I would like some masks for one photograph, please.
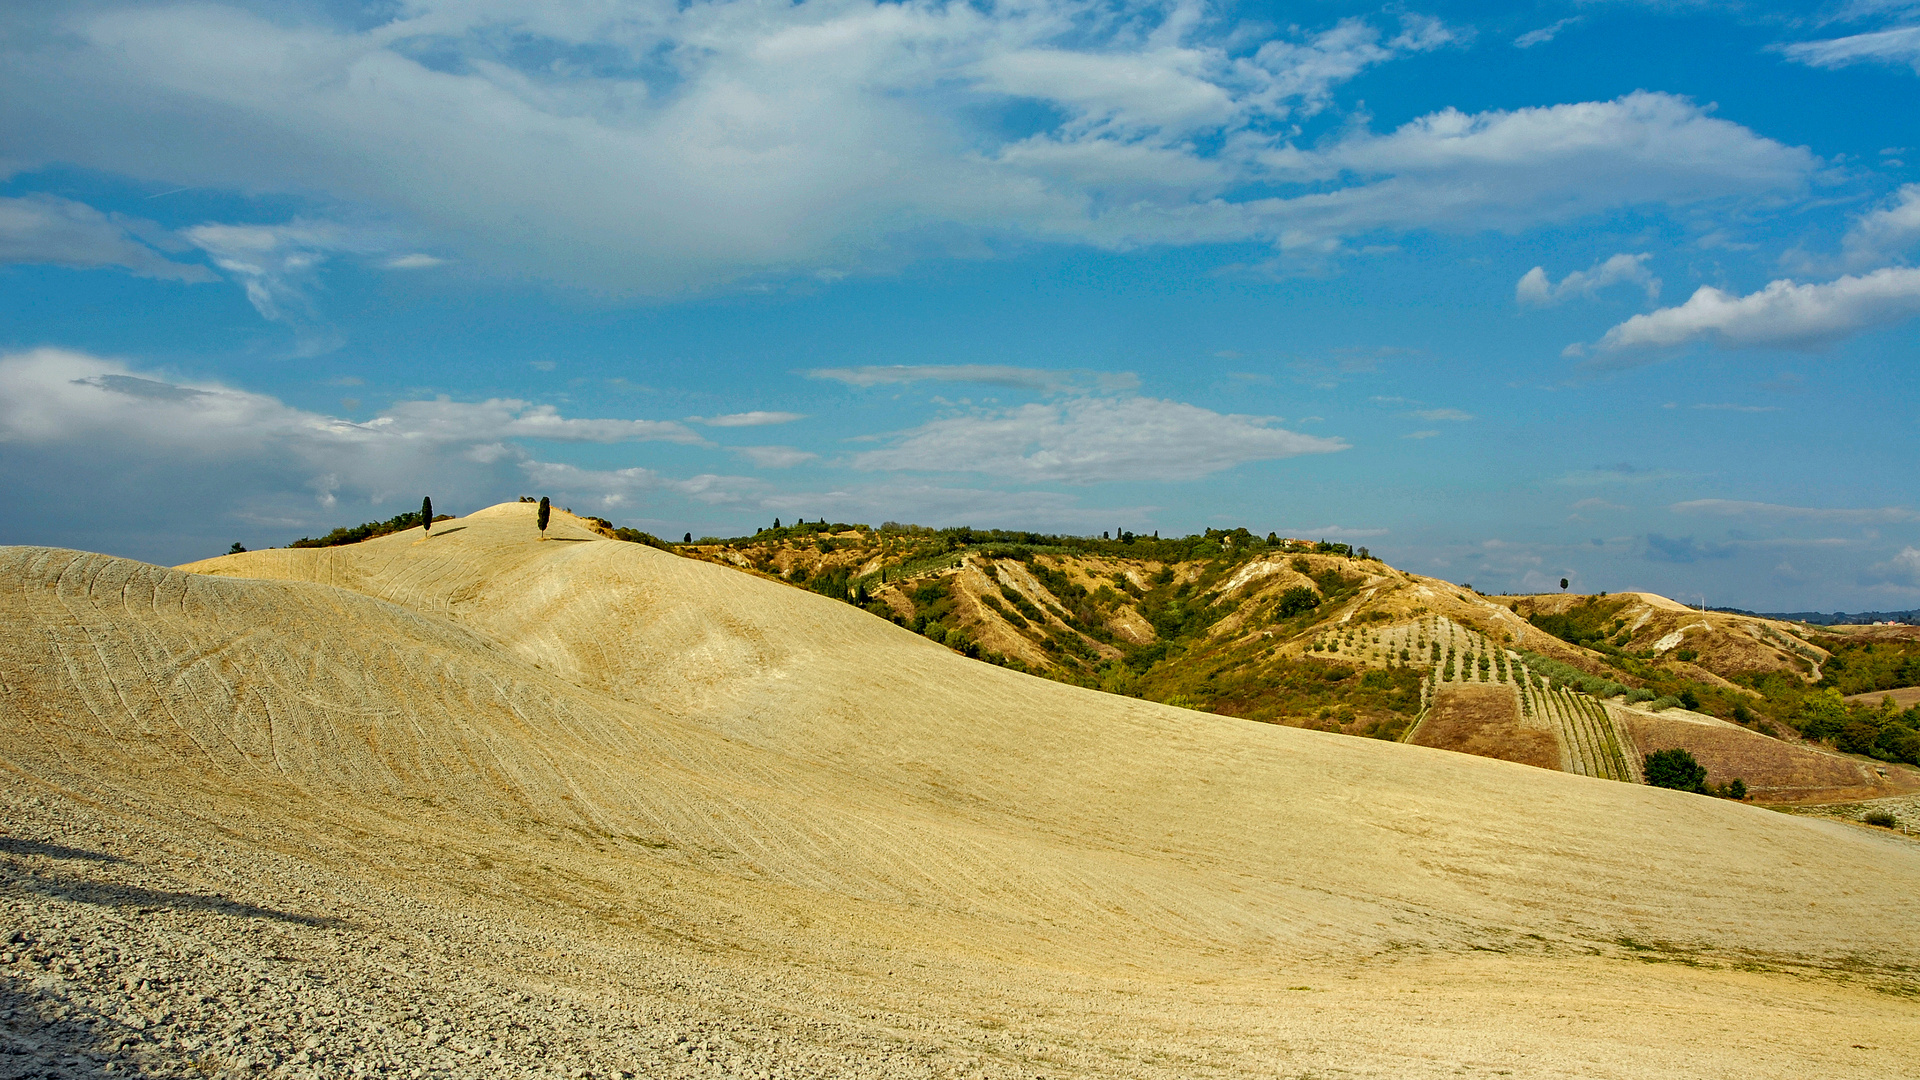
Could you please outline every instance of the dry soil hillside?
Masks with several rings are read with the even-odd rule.
[[[1920,848],[1896,835],[1439,750],[1266,725],[1099,693],[976,662],[841,602],[598,534],[565,516],[539,541],[527,505],[508,504],[436,526],[340,548],[247,553],[179,571],[51,548],[0,549],[0,741],[10,942],[0,960],[18,1052],[0,1067],[345,1074],[356,1061],[417,1075],[1116,1076],[1887,1076],[1920,1072]]]

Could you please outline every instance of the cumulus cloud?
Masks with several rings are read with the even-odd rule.
[[[807,371],[808,377],[837,381],[856,387],[908,384],[927,381],[972,383],[1038,391],[1089,389],[1116,391],[1136,388],[1139,384],[1138,376],[1127,372],[1117,373],[1027,368],[996,365],[882,365],[847,368],[826,368]]]
[[[854,466],[866,470],[986,473],[1017,481],[1087,483],[1148,480],[1165,481],[1192,479],[1248,462],[1343,450],[1349,445],[1340,439],[1309,436],[1274,427],[1267,418],[1221,414],[1189,404],[1139,397],[1119,398],[1084,397],[937,420],[899,435],[891,447],[855,455]]]
[[[1863,584],[1882,584],[1920,590],[1920,548],[1907,546],[1885,562],[1872,564],[1863,575]]]
[[[207,381],[171,379],[112,360],[70,351],[43,349],[0,356],[0,443],[8,463],[3,482],[8,498],[41,508],[30,536],[17,518],[8,534],[13,542],[46,542],[71,529],[74,542],[95,546],[103,535],[123,537],[129,554],[180,559],[208,554],[206,533],[250,525],[293,535],[358,514],[388,516],[427,490],[446,506],[512,497],[538,462],[523,440],[699,442],[698,436],[674,422],[566,418],[549,407],[514,401],[400,403],[364,424],[291,407],[274,398]]]
[[[0,198],[0,263],[51,264],[81,269],[118,267],[143,277],[193,283],[217,280],[214,274],[202,265],[175,262],[136,238],[129,226],[141,224],[113,218],[83,203],[42,194],[33,194],[18,198]]]
[[[1920,245],[1920,184],[1908,184],[1901,187],[1888,205],[1861,215],[1850,227],[1843,242],[1849,264],[1859,266],[1890,261]]]
[[[1793,61],[1821,68],[1835,68],[1863,62],[1870,62],[1909,66],[1920,74],[1920,26],[1908,26],[1832,39],[1797,43],[1782,46],[1778,49]]]
[[[1709,337],[1725,347],[1761,347],[1807,349],[1833,343],[1874,327],[1895,323],[1920,312],[1920,268],[1888,267],[1860,276],[1846,275],[1832,282],[1799,284],[1786,278],[1745,296],[1735,296],[1714,287],[1701,287],[1685,304],[1635,316],[1609,329],[1597,346],[1607,352],[1678,346]]]
[[[1552,283],[1544,267],[1535,266],[1516,284],[1516,300],[1524,305],[1543,306],[1560,302],[1575,296],[1591,298],[1607,287],[1622,282],[1635,284],[1644,289],[1649,301],[1657,300],[1662,282],[1644,266],[1651,254],[1643,253],[1637,255],[1617,254],[1585,271],[1571,271],[1558,284]]]
[[[1443,23],[1409,14],[1395,30],[1360,18],[1284,32],[1231,21],[1195,5],[1044,0],[1015,4],[837,2],[770,6],[747,0],[684,5],[558,0],[538,7],[427,0],[326,16],[334,7],[303,7],[304,19],[219,5],[85,6],[57,15],[9,12],[0,111],[15,161],[63,163],[151,180],[309,196],[417,230],[464,264],[611,292],[666,293],[759,277],[836,275],[1012,237],[1105,247],[1257,241],[1292,250],[1331,250],[1370,230],[1519,228],[1618,208],[1799,191],[1819,161],[1667,94],[1471,115],[1447,109],[1382,135],[1356,129],[1330,142],[1296,146],[1298,120],[1327,108],[1337,89],[1368,69],[1463,39]],[[255,296],[275,297],[270,273],[245,274]],[[1008,123],[1010,108],[1040,125]]]

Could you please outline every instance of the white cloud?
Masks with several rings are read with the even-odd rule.
[[[925,381],[973,383],[1039,391],[1094,389],[1113,391],[1135,389],[1139,384],[1138,376],[1128,372],[1093,372],[1081,370],[1059,370],[976,364],[972,365],[893,365],[814,369],[806,373],[809,377],[837,381],[856,387],[908,384]]]
[[[788,468],[819,458],[817,454],[786,446],[770,445],[772,446],[750,446],[729,448],[735,453],[745,458],[753,464],[765,468]]]
[[[1423,440],[1439,436],[1442,433],[1437,430],[1419,430],[1400,436],[1404,439],[1413,440]]]
[[[325,223],[298,222],[282,225],[244,225],[209,223],[185,229],[181,235],[211,256],[215,264],[243,286],[248,299],[263,318],[279,321],[293,321],[314,315],[309,295],[317,271],[330,251],[348,246],[340,229]]]
[[[1551,41],[1564,29],[1580,21],[1581,17],[1576,16],[1564,18],[1544,27],[1522,34],[1515,38],[1513,43],[1517,48],[1526,49]]]
[[[384,415],[364,426],[408,438],[445,442],[469,442],[510,438],[528,438],[567,442],[611,443],[637,441],[664,441],[689,444],[708,445],[701,436],[675,421],[564,418],[555,407],[511,399],[495,399],[474,403],[454,402],[445,398],[394,403]]]
[[[892,447],[858,454],[852,463],[860,469],[987,473],[1018,482],[1172,481],[1195,478],[1248,462],[1347,449],[1345,441],[1304,435],[1273,427],[1266,418],[1221,414],[1191,405],[1152,398],[1081,398],[938,420],[901,434]]]
[[[716,427],[746,427],[775,425],[793,422],[805,418],[805,414],[790,412],[758,410],[712,417],[690,417],[688,421]]]
[[[1408,415],[1431,422],[1438,422],[1442,421],[1459,422],[1471,421],[1475,419],[1474,415],[1455,408],[1437,408],[1433,409],[1417,410]]]
[[[1862,524],[1895,523],[1920,521],[1920,512],[1903,507],[1857,508],[1810,508],[1750,501],[1715,499],[1703,499],[1675,503],[1668,508],[1674,512],[1729,517],[1751,517],[1777,520],[1794,519],[1833,521]]]
[[[426,269],[444,265],[448,260],[422,253],[412,253],[389,258],[381,264],[385,269],[400,270]]]
[[[1920,184],[1908,184],[1901,187],[1889,205],[1869,212],[1858,218],[1849,229],[1843,241],[1849,265],[1860,266],[1886,262],[1895,259],[1920,244]]]
[[[1744,413],[1761,413],[1782,411],[1781,406],[1763,406],[1734,403],[1698,403],[1689,407],[1695,410],[1739,412]]]
[[[1651,254],[1643,253],[1638,255],[1616,254],[1586,270],[1569,272],[1557,285],[1552,283],[1544,268],[1536,266],[1520,279],[1516,286],[1516,300],[1522,304],[1540,306],[1557,303],[1575,296],[1593,298],[1604,288],[1623,282],[1639,285],[1645,291],[1649,301],[1656,300],[1662,283],[1644,266]]]
[[[1887,561],[1870,566],[1863,575],[1863,584],[1885,584],[1908,589],[1920,589],[1920,548],[1906,546]]]
[[[120,267],[142,277],[193,283],[217,280],[211,272],[201,265],[174,262],[135,238],[128,226],[146,224],[119,220],[82,203],[42,194],[32,194],[18,198],[0,198],[0,263],[49,264],[78,268]]]
[[[1597,347],[1609,351],[1676,346],[1710,336],[1726,347],[1764,347],[1806,349],[1834,342],[1874,327],[1900,321],[1920,312],[1920,268],[1888,267],[1860,276],[1844,276],[1832,282],[1799,284],[1787,279],[1776,280],[1758,292],[1738,297],[1712,287],[1701,287],[1685,304],[1637,315],[1609,329]]]
[[[40,507],[32,522],[16,522],[7,534],[18,542],[58,540],[97,546],[108,518],[123,550],[145,557],[195,558],[207,554],[204,536],[249,524],[288,539],[310,530],[338,525],[348,513],[387,517],[427,492],[446,507],[484,504],[517,494],[537,460],[517,439],[699,441],[679,424],[626,420],[571,419],[527,402],[403,402],[364,424],[290,407],[271,397],[210,382],[167,378],[112,360],[64,350],[43,349],[0,356],[0,446],[8,465],[1,473],[7,497]]]
[[[326,21],[323,7],[270,17],[210,3],[153,7],[85,6],[58,16],[16,17],[0,79],[0,114],[15,162],[65,164],[160,182],[314,197],[316,204],[391,223],[470,266],[609,292],[667,293],[753,278],[839,275],[1012,237],[1107,247],[1259,241],[1310,253],[1373,230],[1519,228],[1618,208],[1799,191],[1819,161],[1667,94],[1471,115],[1448,109],[1381,136],[1359,130],[1325,145],[1294,146],[1296,120],[1326,107],[1338,87],[1370,68],[1463,39],[1436,20],[1407,15],[1394,35],[1362,19],[1280,32],[1230,20],[1196,4],[1051,0],[985,5],[840,0],[778,6],[743,0],[683,5],[561,0],[537,6],[421,0],[372,25]],[[229,248],[263,311],[284,305],[273,287],[294,277]],[[1038,132],[1005,127],[1009,105],[1049,118]],[[1286,199],[1271,192],[1302,183],[1316,192]]]
[[[1796,43],[1779,47],[1780,51],[1797,62],[1821,68],[1835,68],[1861,62],[1875,62],[1911,66],[1920,74],[1920,26],[1908,26],[1827,40]]]

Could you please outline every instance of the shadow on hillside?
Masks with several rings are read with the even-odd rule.
[[[0,1037],[10,1052],[1,1075],[12,1077],[105,1078],[147,1074],[139,1062],[114,1047],[138,1040],[139,1033],[100,1012],[25,985],[24,980],[0,979]]]
[[[250,904],[215,894],[211,895],[152,889],[140,886],[97,881],[55,869],[43,872],[17,862],[1,864],[0,892],[37,894],[44,897],[119,909],[134,909],[136,914],[155,909],[211,913],[243,918],[262,918],[316,928],[338,928],[349,924],[344,920],[327,916],[308,916]],[[40,856],[54,859],[125,863],[129,860],[106,854],[52,844],[0,837],[0,851],[8,855]]]
[[[465,530],[468,526],[456,526],[451,528],[437,529],[430,534],[428,538],[441,536]]]
[[[11,837],[0,836],[0,854],[15,855],[34,855],[51,858],[83,860],[116,863],[127,863],[127,859],[107,853],[69,847],[62,845]]]

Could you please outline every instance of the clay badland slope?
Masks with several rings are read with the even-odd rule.
[[[272,889],[291,863],[329,876],[358,901],[339,949],[364,949],[386,922],[444,910],[490,945],[476,960],[517,997],[563,992],[582,1008],[666,1016],[685,1001],[781,1037],[769,1074],[1113,1076],[1291,1075],[1340,1069],[1359,1075],[1888,1075],[1920,1069],[1913,969],[1920,964],[1920,851],[1897,839],[1723,802],[1427,749],[1270,726],[1096,693],[980,664],[836,601],[597,534],[558,514],[550,541],[535,540],[528,507],[511,505],[345,548],[256,552],[173,571],[101,556],[27,547],[0,551],[0,656],[6,661],[0,738],[10,830],[41,829],[55,805],[102,816],[114,830],[200,851],[240,893],[294,903]],[[820,1042],[868,1049],[812,1070]],[[305,891],[297,903],[323,918],[328,896]]]

